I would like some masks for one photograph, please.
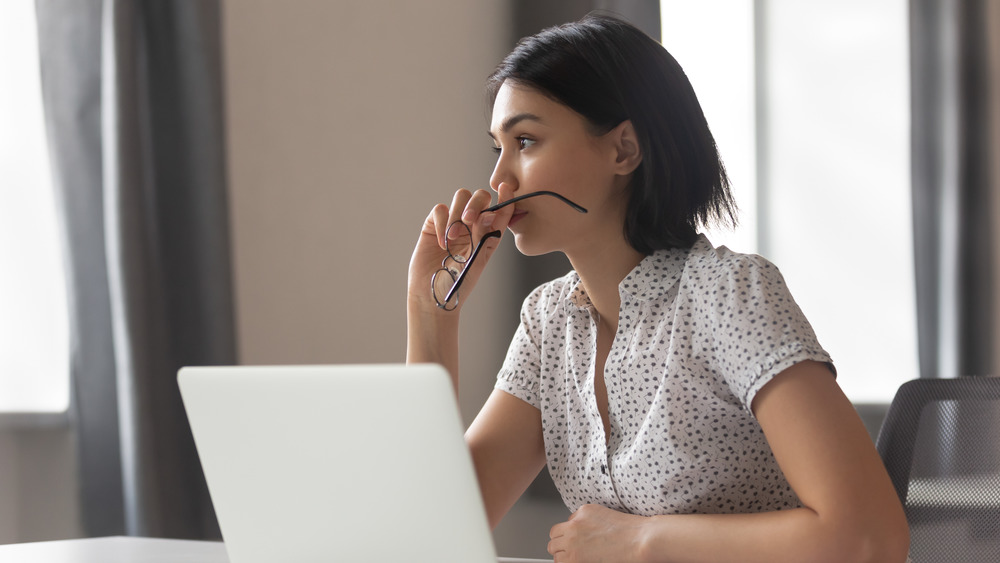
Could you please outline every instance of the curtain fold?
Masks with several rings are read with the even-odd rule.
[[[236,363],[224,149],[220,9],[217,1],[37,0],[46,116],[69,259],[73,309],[74,357],[98,353],[101,362],[73,362],[75,423],[79,446],[82,517],[87,535],[121,534],[181,538],[219,538],[219,532],[176,384],[176,372],[182,366]],[[59,27],[79,30],[79,44],[60,34]],[[84,303],[90,295],[104,295],[103,303]],[[108,509],[117,516],[105,519]]]
[[[995,302],[994,285],[997,251],[992,218],[997,189],[992,155],[996,154],[996,141],[988,124],[1000,109],[992,88],[990,65],[998,54],[990,51],[988,5],[986,0],[910,0],[911,47],[911,99],[913,211],[920,377],[948,377],[991,374],[994,368]]]
[[[104,221],[102,201],[100,66],[101,40],[101,0],[40,0],[36,2],[43,99],[53,179],[65,253],[70,327],[71,415],[76,435],[79,491],[85,533],[94,536],[121,535],[124,531],[124,517],[116,384],[104,239]]]

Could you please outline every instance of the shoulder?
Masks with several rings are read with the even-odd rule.
[[[781,288],[784,292],[785,282],[778,268],[771,262],[760,255],[735,252],[723,246],[714,248],[703,236],[692,248],[685,266],[685,276],[688,280],[688,285],[697,285],[710,292],[723,292],[717,297],[724,297],[734,291],[751,293]]]
[[[545,283],[534,289],[524,300],[521,311],[523,322],[547,320],[559,314],[567,304],[572,304],[581,291],[580,279],[575,271],[571,271],[563,276]]]

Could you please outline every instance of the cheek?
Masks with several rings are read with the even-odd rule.
[[[530,182],[532,190],[551,189],[565,194],[565,190],[578,191],[582,185],[595,183],[601,178],[602,172],[597,165],[597,158],[592,152],[580,149],[548,153],[544,158],[532,159],[524,163],[523,172],[525,181]]]
[[[534,159],[527,159],[522,169],[525,186],[533,191],[544,189],[552,189],[557,188],[561,177],[565,171],[562,165],[557,159],[551,158],[536,158]]]

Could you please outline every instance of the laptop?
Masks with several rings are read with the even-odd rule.
[[[404,561],[472,563],[498,562],[449,376],[441,366],[429,365],[378,365],[231,367],[186,367],[177,374],[182,397],[231,563]],[[500,558],[504,562],[526,561]]]

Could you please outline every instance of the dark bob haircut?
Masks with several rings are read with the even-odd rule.
[[[631,25],[612,16],[591,14],[579,21],[547,29],[521,40],[487,80],[487,94],[490,112],[503,82],[530,87],[565,105],[586,118],[595,134],[604,134],[625,120],[631,120],[638,137],[643,158],[631,182],[624,229],[626,239],[634,249],[647,255],[658,249],[692,246],[699,228],[714,222],[735,226],[736,207],[729,188],[729,182],[714,140],[690,82],[677,62],[662,45]]]

